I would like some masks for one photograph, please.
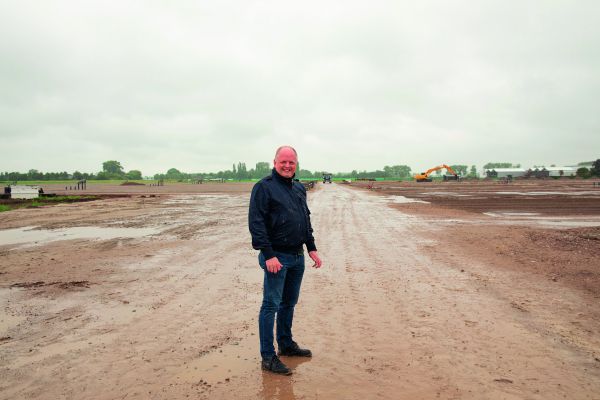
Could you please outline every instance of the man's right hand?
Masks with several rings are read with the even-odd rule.
[[[267,260],[266,261],[266,267],[269,272],[273,273],[277,273],[281,270],[282,266],[277,257],[273,257]]]

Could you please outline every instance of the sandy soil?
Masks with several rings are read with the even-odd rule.
[[[296,372],[290,377],[275,376],[260,371],[256,322],[263,276],[249,243],[246,220],[249,185],[240,185],[224,193],[192,193],[167,187],[152,199],[139,191],[132,197],[14,211],[0,215],[0,251],[0,399],[84,398],[89,399],[144,398],[330,399],[400,398],[513,399],[598,399],[600,391],[600,304],[594,284],[585,285],[562,267],[563,261],[583,266],[592,280],[599,272],[596,229],[544,225],[524,216],[492,216],[451,207],[432,210],[427,204],[392,204],[388,194],[336,185],[320,185],[309,196],[318,247],[326,265],[320,270],[307,270],[295,321],[295,339],[313,350],[313,359],[284,359]],[[569,221],[579,224],[593,218],[574,216]]]

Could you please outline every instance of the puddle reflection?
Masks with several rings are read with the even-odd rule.
[[[296,400],[296,396],[294,392],[294,375],[288,376],[277,375],[269,372],[262,371],[262,388],[258,395],[258,399],[271,400]],[[293,370],[295,375],[297,372],[297,367],[305,363],[309,362],[312,358],[286,358],[282,360],[287,366]]]

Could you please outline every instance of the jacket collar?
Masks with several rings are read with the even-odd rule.
[[[272,174],[273,178],[281,182],[290,186],[294,185],[293,184],[293,180],[295,176],[295,173],[292,178],[288,178],[281,176],[273,167],[272,172]]]

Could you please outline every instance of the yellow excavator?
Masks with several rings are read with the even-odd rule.
[[[425,172],[418,174],[414,175],[414,179],[418,182],[430,182],[433,180],[429,177],[432,172],[445,168],[450,175],[444,175],[444,181],[451,180],[459,180],[458,174],[448,165],[443,164],[438,166],[431,168]]]

